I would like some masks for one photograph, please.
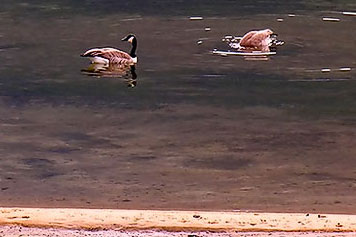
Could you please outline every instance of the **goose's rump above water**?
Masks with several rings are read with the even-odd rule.
[[[234,49],[239,50],[246,52],[251,52],[255,51],[266,52],[274,51],[276,47],[284,44],[284,41],[277,39],[277,34],[273,33],[273,31],[269,29],[263,30],[255,30],[247,32],[243,37],[235,36],[224,36],[223,41],[227,43],[229,47]]]

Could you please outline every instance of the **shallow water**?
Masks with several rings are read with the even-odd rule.
[[[352,212],[356,210],[354,199],[356,193],[355,152],[355,117],[356,87],[355,16],[341,14],[345,11],[355,11],[356,5],[351,1],[216,1],[99,1],[15,1],[5,0],[0,10],[0,128],[1,142],[0,203],[4,205],[71,206],[134,208],[252,209],[282,211],[311,211]],[[90,63],[78,56],[88,48],[102,46],[112,46],[128,51],[130,45],[119,40],[131,31],[138,36],[138,58],[136,87],[128,86],[127,78],[91,77],[80,72]],[[227,49],[222,39],[226,35],[241,36],[250,29],[272,28],[286,44],[278,48],[277,54],[264,61],[247,61],[238,56],[223,57],[211,54],[213,49]],[[340,20],[336,21],[323,20],[323,16]],[[200,16],[201,20],[191,20],[192,16]]]

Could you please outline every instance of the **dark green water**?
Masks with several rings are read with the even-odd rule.
[[[71,96],[81,97],[89,96],[96,100],[123,100],[150,106],[158,103],[187,101],[195,103],[216,103],[222,106],[239,106],[262,105],[277,107],[290,106],[295,110],[309,110],[323,114],[354,113],[355,96],[353,79],[355,74],[354,31],[355,17],[342,15],[340,12],[355,8],[355,4],[349,1],[251,1],[244,2],[228,1],[160,1],[103,1],[99,3],[94,1],[4,1],[1,10],[1,36],[0,47],[2,48],[0,74],[1,95],[26,100],[34,97],[46,100],[54,96],[60,96],[64,101]],[[91,79],[77,72],[85,66],[86,61],[77,56],[90,47],[103,46],[118,47],[128,51],[129,47],[118,40],[129,32],[134,32],[139,38],[139,53],[140,62],[138,67],[139,85],[134,94],[117,81]],[[221,39],[225,34],[241,35],[251,29],[273,28],[286,43],[269,62],[247,62],[238,57],[226,58],[215,57],[209,54],[212,48],[222,48]],[[321,20],[323,16],[340,18],[341,22],[326,22]],[[201,21],[189,21],[188,17],[196,15],[206,17]],[[332,73],[320,73],[321,68],[332,68]],[[339,72],[340,67],[352,68],[352,72]],[[309,82],[320,79],[330,79],[335,82]],[[196,42],[203,38],[203,44],[198,46]],[[211,27],[211,31],[205,32],[204,27]],[[287,17],[292,13],[296,17]],[[284,22],[277,22],[280,17]]]

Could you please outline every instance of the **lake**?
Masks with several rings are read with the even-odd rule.
[[[356,213],[356,140],[356,57],[355,44],[356,2],[339,0],[299,1],[230,1],[174,0],[168,1],[75,0],[51,1],[3,0],[0,13],[0,205],[5,206],[67,207],[150,209],[247,210],[289,212],[305,212]],[[130,45],[120,39],[129,33],[135,33],[138,41],[135,87],[130,85],[130,76],[118,77],[91,76],[81,72],[90,62],[79,55],[90,48],[110,46],[129,51]],[[227,46],[222,40],[226,35],[241,36],[250,30],[271,28],[285,44],[277,49],[276,54],[263,60],[248,60],[240,56],[219,56],[212,53],[214,49],[227,50]]]

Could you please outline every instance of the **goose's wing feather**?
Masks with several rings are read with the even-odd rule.
[[[132,57],[127,53],[117,49],[111,48],[95,48],[87,51],[81,56],[86,57],[101,57],[107,59],[112,63],[131,63],[132,59]]]
[[[110,60],[112,58],[117,57],[115,58],[131,59],[131,56],[127,53],[117,49],[111,48],[94,48],[87,51],[82,55],[85,57],[96,57],[96,56],[105,58]]]
[[[242,38],[239,43],[240,43],[241,46],[251,46],[251,40],[257,32],[258,31],[251,31],[247,33],[242,37]]]

